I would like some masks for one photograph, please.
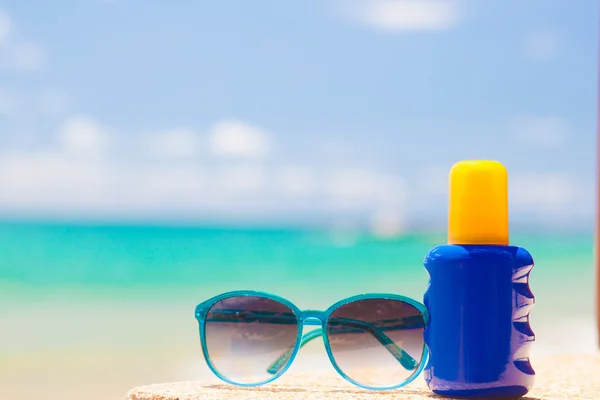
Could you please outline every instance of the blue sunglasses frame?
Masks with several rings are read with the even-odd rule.
[[[246,290],[238,290],[224,293],[213,297],[197,305],[195,309],[195,316],[199,324],[200,339],[204,358],[212,373],[224,382],[243,387],[253,387],[267,384],[274,381],[285,373],[293,362],[300,349],[310,341],[317,338],[322,337],[329,360],[339,375],[349,382],[361,388],[373,390],[388,390],[400,388],[412,382],[424,369],[429,357],[429,350],[423,341],[423,350],[419,363],[397,345],[384,333],[375,327],[363,321],[344,320],[344,324],[353,326],[361,331],[368,331],[400,362],[405,369],[410,370],[416,367],[415,371],[401,383],[390,386],[378,387],[365,385],[350,378],[338,365],[333,355],[330,345],[328,335],[323,333],[328,331],[328,322],[332,313],[338,308],[347,304],[362,300],[375,299],[381,299],[401,301],[413,306],[418,310],[423,318],[425,329],[429,323],[429,315],[425,306],[416,300],[400,295],[384,293],[369,293],[352,296],[341,300],[332,305],[324,311],[314,310],[301,310],[294,304],[288,300],[277,295],[260,291]],[[298,334],[295,345],[283,354],[268,368],[268,372],[272,375],[269,379],[255,383],[239,383],[231,380],[220,373],[212,363],[206,343],[206,325],[208,312],[219,301],[234,297],[257,297],[269,299],[283,304],[293,311],[298,327]],[[316,329],[303,334],[302,333],[305,326],[320,326]],[[272,317],[256,316],[267,318]]]

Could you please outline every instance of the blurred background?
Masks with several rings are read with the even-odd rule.
[[[530,284],[538,300],[530,318],[537,335],[536,354],[595,351],[593,266],[598,12],[597,1],[519,0],[330,0],[205,2],[145,0],[3,0],[0,9],[0,398],[92,399],[121,398],[130,387],[156,382],[206,377],[193,311],[196,304],[225,290],[260,289],[287,297],[302,308],[325,308],[345,296],[372,291],[401,293],[421,300],[428,278],[421,261],[432,246],[446,242],[447,174],[453,163],[462,159],[497,159],[510,170],[511,242],[529,249],[536,260]],[[298,359],[325,353],[319,342],[304,349]]]

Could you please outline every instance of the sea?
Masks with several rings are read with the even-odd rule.
[[[422,261],[429,249],[446,241],[445,233],[416,233],[384,238],[361,232],[318,229],[77,224],[0,222],[0,399],[122,399],[129,388],[144,384],[195,379],[212,379],[201,355],[197,323],[193,315],[196,304],[212,296],[229,290],[252,289],[274,293],[289,299],[301,308],[322,309],[345,297],[366,292],[398,293],[421,301],[429,280]],[[533,356],[556,353],[583,353],[596,351],[593,234],[547,232],[513,232],[511,242],[529,250],[536,260],[529,284],[537,300],[530,317],[536,336]],[[298,355],[298,369],[310,364],[300,362],[303,357],[324,369],[330,368],[321,343],[311,344]]]

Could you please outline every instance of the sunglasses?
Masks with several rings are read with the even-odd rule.
[[[423,304],[404,296],[389,294],[362,294],[339,301],[325,311],[307,310],[303,311],[287,300],[274,295],[256,291],[235,291],[219,295],[203,302],[196,307],[195,316],[199,323],[200,336],[204,357],[209,367],[216,376],[227,383],[243,386],[258,386],[274,381],[289,368],[300,348],[313,339],[322,336],[328,356],[335,370],[349,382],[367,389],[393,389],[401,387],[413,381],[423,369],[428,357],[428,352],[423,336],[428,320],[427,310]],[[304,326],[319,326],[303,335]]]

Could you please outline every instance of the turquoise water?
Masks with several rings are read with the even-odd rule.
[[[196,293],[199,298],[219,291],[244,288],[259,289],[285,294],[290,291],[299,296],[304,292],[311,294],[305,297],[332,299],[340,295],[369,291],[383,291],[398,292],[420,298],[427,281],[427,275],[422,266],[423,257],[431,247],[445,241],[445,235],[407,235],[393,239],[383,239],[351,232],[336,232],[284,229],[234,229],[174,227],[13,224],[0,224],[0,284],[5,295],[31,291],[39,295],[66,290],[82,292],[89,296],[115,291],[126,291],[132,296],[150,295],[158,290],[169,291],[177,295]],[[534,256],[537,265],[532,276],[532,286],[542,291],[561,291],[563,295],[582,296],[590,290],[589,283],[593,274],[592,235],[556,234],[514,234],[512,242],[527,248]]]
[[[0,271],[0,277],[5,280],[35,285],[80,284],[106,285],[110,286],[159,284],[178,285],[205,285],[224,280],[254,283],[265,281],[274,282],[291,279],[299,283],[311,282],[314,278],[350,280],[397,271],[413,274],[420,271],[420,263],[426,251],[435,242],[431,236],[410,236],[394,241],[384,241],[348,234],[344,236],[312,231],[142,227],[129,226],[125,227],[4,225],[0,229],[0,251],[4,259]]]

